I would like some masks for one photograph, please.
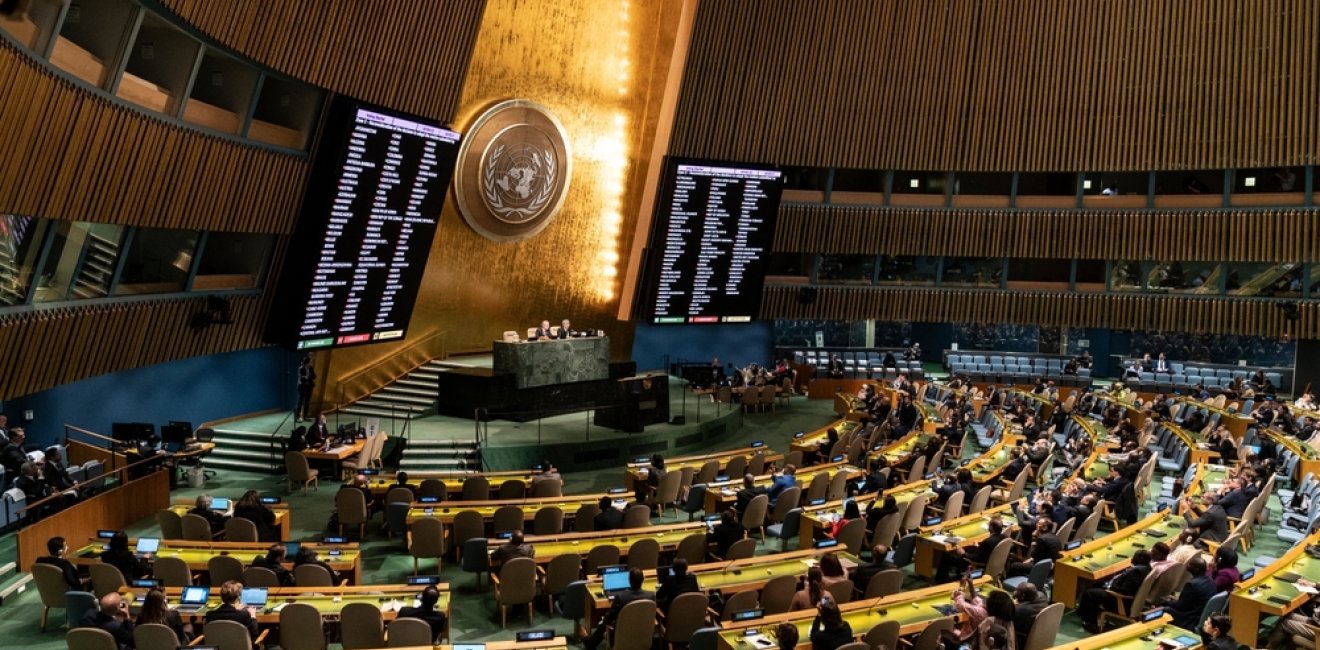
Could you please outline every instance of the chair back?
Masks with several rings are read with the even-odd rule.
[[[108,632],[99,628],[88,628],[73,628],[66,634],[66,642],[69,650],[118,650],[118,645],[114,637]]]
[[[1076,518],[1070,518],[1062,524],[1056,532],[1056,537],[1063,543],[1069,542],[1072,535],[1076,524]]]
[[[652,570],[658,568],[660,548],[658,541],[651,537],[644,537],[635,541],[628,550],[627,561],[629,568],[639,568],[643,570]]]
[[[603,566],[618,565],[621,555],[620,550],[616,545],[610,544],[593,546],[588,553],[583,566],[584,573],[589,576],[596,574],[599,567]]]
[[[63,602],[66,618],[66,624],[70,629],[74,628],[89,614],[99,607],[98,601],[93,593],[84,591],[69,591],[64,594]]]
[[[164,587],[178,587],[191,586],[193,582],[191,572],[186,562],[178,557],[157,557],[153,565],[153,577],[160,580]]]
[[[296,451],[290,451],[285,454],[286,470],[289,476],[291,482],[305,483],[312,478],[309,462],[303,453]]]
[[[734,613],[758,608],[758,595],[756,591],[752,590],[748,590],[735,593],[727,599],[720,620],[724,622],[730,621]]]
[[[697,629],[703,626],[705,622],[709,601],[707,595],[702,592],[690,592],[678,595],[670,604],[666,618],[665,633],[665,640],[671,643],[686,643]]]
[[[963,504],[965,497],[965,492],[960,490],[950,495],[946,501],[944,508],[944,516],[941,518],[945,521],[961,517]]]
[[[543,584],[543,590],[546,595],[552,597],[557,596],[565,592],[569,584],[581,578],[582,558],[575,553],[566,553],[555,557],[546,565]]]
[[[802,509],[800,507],[791,509],[786,516],[777,534],[781,541],[781,551],[786,549],[789,540],[798,538],[801,524]],[[774,527],[766,529],[768,533]]]
[[[883,544],[887,547],[892,547],[895,540],[902,517],[901,513],[892,513],[885,516],[877,523],[876,528],[872,536],[870,545],[873,547],[878,544]]]
[[[247,587],[276,588],[281,586],[277,575],[270,569],[263,567],[249,567],[243,570],[241,582]]]
[[[486,537],[474,537],[466,540],[459,546],[461,561],[460,566],[463,571],[478,574],[489,570],[490,566],[489,559],[489,545]]]
[[[1181,564],[1176,564],[1171,566],[1159,574],[1155,581],[1148,599],[1152,601],[1159,601],[1172,594],[1178,587],[1187,573],[1185,566]]]
[[[497,493],[497,498],[501,500],[512,500],[521,499],[526,496],[527,488],[526,484],[520,479],[507,480],[500,484]]]
[[[563,490],[563,483],[562,479],[544,479],[533,484],[531,496],[535,498],[562,496]]]
[[[775,576],[765,584],[761,591],[761,605],[766,615],[780,614],[789,611],[797,586],[798,577],[790,575]]]
[[[870,648],[886,648],[892,650],[898,650],[898,640],[901,626],[898,620],[886,620],[874,626],[864,635],[863,640]]]
[[[1054,560],[1048,559],[1044,559],[1033,564],[1028,575],[1028,581],[1037,588],[1038,592],[1042,594],[1048,593],[1048,589],[1049,583],[1053,575],[1054,564]]]
[[[69,588],[65,580],[61,569],[53,565],[41,563],[34,563],[30,569],[37,587],[43,607],[63,608],[65,604],[65,593]]]
[[[866,531],[865,527],[866,521],[860,518],[847,522],[841,529],[836,537],[841,545],[845,545],[854,556],[860,556],[862,551],[865,540]]]
[[[412,529],[410,553],[415,559],[439,559],[445,552],[443,526],[438,518],[422,518],[414,522]]]
[[[471,476],[464,480],[462,487],[462,500],[467,501],[475,501],[488,500],[490,497],[490,487],[488,479],[483,476]]]
[[[656,603],[652,600],[635,600],[624,606],[617,617],[614,638],[611,644],[611,650],[651,650],[656,624]]]
[[[986,485],[980,489],[975,493],[971,502],[968,508],[968,514],[980,512],[984,510],[988,507],[992,486]]]
[[[234,621],[226,620],[214,620],[206,623],[203,629],[206,644],[217,647],[221,650],[251,650],[253,645],[249,630],[245,625]]]
[[[1202,611],[1198,620],[1197,629],[1201,629],[1203,627],[1205,620],[1214,614],[1223,612],[1227,604],[1227,600],[1230,592],[1226,591],[1217,593],[1208,600]]]
[[[403,536],[407,534],[408,528],[408,514],[411,508],[411,504],[403,502],[386,503],[384,516],[386,527],[390,537],[392,538],[396,535]]]
[[[790,451],[785,457],[783,466],[792,465],[796,467],[803,467],[804,452],[800,450],[796,450],[794,451]]]
[[[171,509],[166,508],[157,512],[156,517],[160,530],[161,538],[167,540],[174,540],[183,539],[182,519],[179,514]]]
[[[639,504],[628,507],[624,514],[622,527],[626,529],[637,528],[642,528],[650,526],[650,522],[651,512],[649,506]]]
[[[851,602],[854,589],[854,585],[853,581],[848,579],[832,583],[825,588],[831,595],[837,604],[843,604]]]
[[[564,515],[562,509],[556,506],[544,506],[538,509],[534,517],[533,526],[533,535],[557,535],[563,531]]]
[[[370,603],[356,602],[345,605],[340,613],[340,623],[342,646],[344,650],[363,650],[385,647],[384,626],[381,612],[377,605]]]
[[[300,587],[328,587],[333,586],[333,578],[329,572],[323,567],[319,565],[309,564],[304,564],[295,567],[294,572],[295,583]]]
[[[1099,521],[1103,514],[1102,508],[1098,508],[1088,516],[1077,529],[1074,535],[1074,540],[1087,541],[1094,537],[1098,529]]]
[[[288,603],[279,612],[280,646],[283,650],[324,650],[327,645],[321,614],[314,606],[306,603]]]
[[[532,602],[536,594],[536,581],[537,573],[535,561],[531,558],[519,557],[507,561],[499,568],[499,587],[497,595],[497,602],[502,605],[526,604]]]
[[[177,650],[180,646],[178,638],[174,631],[168,626],[157,623],[135,624],[133,631],[134,642],[136,647],[145,650]]]
[[[207,520],[199,515],[190,513],[183,516],[181,522],[183,535],[183,539],[193,541],[211,541],[212,535],[210,524]]]
[[[497,534],[503,532],[516,531],[520,531],[524,529],[524,512],[521,507],[512,505],[505,505],[497,509],[494,514],[492,520],[493,531]]]
[[[1064,603],[1053,603],[1042,610],[1036,617],[1026,638],[1025,644],[1022,650],[1044,650],[1055,645],[1055,640],[1058,633],[1064,611]]]
[[[840,470],[835,473],[831,479],[827,490],[826,499],[831,501],[842,499],[846,494],[848,476],[847,472]]]
[[[119,591],[126,583],[125,578],[120,570],[112,565],[99,562],[88,566],[94,596],[98,599],[109,593]]]
[[[872,650],[870,645],[864,642],[858,641],[857,641],[839,646],[837,650]]]
[[[795,486],[787,488],[780,493],[770,516],[771,523],[782,523],[790,510],[799,506],[801,495],[801,488]]]
[[[766,459],[766,455],[764,451],[757,451],[748,462],[747,472],[758,476],[765,473]],[[735,478],[731,474],[731,478]]]
[[[244,567],[241,561],[232,555],[228,556],[216,555],[208,559],[207,565],[208,569],[209,584],[218,586],[230,581],[241,581]]]
[[[448,491],[446,485],[442,480],[434,478],[429,478],[422,481],[419,487],[418,497],[434,497],[443,501],[447,496]]]
[[[698,532],[685,536],[680,542],[676,550],[676,557],[685,559],[691,565],[701,564],[705,562],[707,549],[707,542],[705,533]]]
[[[452,537],[456,546],[460,546],[469,539],[478,538],[485,538],[484,519],[481,513],[475,510],[462,510],[455,515],[452,525]]]
[[[913,644],[913,650],[937,650],[941,644],[942,636],[947,632],[953,632],[955,617],[943,617],[931,622],[918,636],[916,640]]]
[[[926,456],[917,456],[910,467],[907,473],[907,480],[908,482],[920,480],[925,473]]]
[[[340,526],[359,526],[366,522],[367,515],[367,508],[364,493],[359,489],[340,489],[335,496],[336,510]]]
[[[709,460],[703,464],[693,480],[694,483],[704,483],[708,484],[715,481],[720,469],[720,464],[718,460]]]
[[[430,624],[422,619],[407,617],[393,619],[388,626],[388,642],[387,647],[394,648],[432,646],[435,640]]]
[[[739,480],[747,471],[747,457],[739,455],[729,459],[725,469],[725,475],[732,480]],[[754,471],[753,474],[759,474]]]
[[[248,519],[240,517],[230,517],[225,523],[225,541],[230,542],[249,542],[254,543],[259,541],[257,528],[255,523]]]
[[[1148,573],[1134,596],[1130,607],[1128,611],[1132,618],[1138,617],[1145,609],[1146,602],[1150,599],[1149,596],[1158,577],[1153,571]]]
[[[580,506],[575,512],[573,520],[573,528],[575,532],[594,532],[594,518],[602,512],[598,504],[588,503]]]
[[[399,502],[410,503],[414,502],[414,496],[413,492],[409,487],[401,486],[391,488],[387,493],[385,501],[386,504]]]
[[[830,476],[824,472],[818,472],[812,478],[808,485],[806,498],[808,502],[826,498],[829,490],[830,480]]]
[[[901,592],[904,575],[900,569],[890,569],[878,572],[871,577],[866,587],[864,598],[869,599],[892,595]]]
[[[741,400],[745,410],[749,410],[753,407],[759,407],[761,403],[760,395],[761,391],[760,387],[752,385],[745,388],[742,394]]]
[[[929,496],[926,492],[915,497],[909,504],[905,513],[901,528],[905,531],[917,529],[921,525],[923,518],[926,504]]]
[[[749,503],[742,517],[742,523],[745,528],[749,530],[762,527],[765,523],[769,501],[769,497],[764,493],[753,498]]]
[[[659,504],[671,504],[677,502],[682,479],[682,472],[678,471],[667,472],[661,479],[655,495],[655,502]]]
[[[724,559],[729,561],[752,558],[754,556],[757,543],[756,539],[748,537],[735,542],[730,546]]]
[[[909,533],[901,538],[895,547],[892,561],[895,566],[902,567],[912,563],[915,550],[916,533]]]

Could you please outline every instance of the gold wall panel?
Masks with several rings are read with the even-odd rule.
[[[41,217],[155,227],[286,234],[292,230],[307,170],[306,158],[211,136],[154,118],[142,112],[112,102],[73,85],[0,38],[0,179],[0,211]]]
[[[229,297],[233,325],[215,325],[195,333],[189,326],[191,316],[207,307],[205,298],[196,298],[93,305],[34,311],[0,317],[0,354],[6,361],[6,371],[0,374],[0,400],[9,399],[86,378],[127,369],[193,357],[259,347],[268,301],[264,296]]]
[[[349,96],[444,121],[453,119],[486,0],[254,0],[160,0],[161,5],[218,42],[284,74]]]
[[[570,0],[551,2],[489,0],[477,37],[455,128],[463,133],[481,111],[502,100],[522,97],[546,106],[564,124],[573,157],[573,174],[567,199],[556,219],[539,235],[518,243],[498,243],[479,236],[464,223],[452,198],[446,202],[406,341],[333,351],[324,395],[337,395],[336,382],[433,333],[443,332],[448,351],[487,349],[506,329],[522,332],[544,320],[571,319],[575,327],[604,329],[611,336],[613,359],[631,357],[632,323],[616,320],[622,260],[626,259],[653,144],[656,122],[682,6],[681,0]]]
[[[754,162],[867,169],[978,171],[1207,169],[1314,164],[1319,147],[1320,5],[1312,0],[921,0],[705,0],[701,1],[671,148],[673,154]]]
[[[765,288],[762,318],[975,323],[1004,323],[1061,326],[1105,327],[1123,330],[1139,329],[1304,338],[1320,337],[1320,302],[1298,301],[1300,321],[1289,323],[1275,302],[1162,296],[1132,296],[1105,294],[1077,294],[877,288],[819,287],[814,303],[804,304],[800,299],[800,286],[772,286]]]
[[[1320,262],[1320,209],[1308,208],[1253,210],[981,210],[959,209],[923,210],[896,208],[784,204],[780,210],[773,250],[783,252],[1033,258],[1270,262]]]

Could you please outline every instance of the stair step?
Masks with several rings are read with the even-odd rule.
[[[434,403],[437,398],[437,392],[428,388],[415,387],[406,385],[400,385],[396,384],[385,387],[373,395],[375,397],[381,397],[386,396],[397,397],[401,399],[418,400],[428,403]]]
[[[463,448],[474,449],[478,446],[471,441],[449,440],[428,440],[413,438],[408,441],[408,450],[434,448]]]
[[[434,396],[438,396],[439,386],[438,380],[412,379],[414,378],[405,377],[394,382],[391,387],[405,387],[410,389],[423,390],[428,392]]]
[[[208,469],[234,469],[246,471],[251,471],[272,473],[276,471],[269,459],[260,461],[236,459],[232,458],[219,458],[211,456],[204,462],[204,466]]]
[[[393,408],[396,413],[400,415],[405,412],[412,412],[417,413],[427,410],[429,405],[421,405],[410,403],[398,402],[382,399],[378,399],[374,397],[362,400],[350,405],[353,407],[360,407],[383,410],[387,413]]]
[[[342,409],[339,413],[371,417],[403,419],[412,419],[423,416],[422,412],[401,411],[399,410],[391,411],[387,408],[383,409],[374,407],[365,407],[357,405],[353,405]]]
[[[14,579],[4,586],[0,588],[0,605],[10,598],[26,591],[28,584],[32,582],[33,578],[32,574],[28,573],[20,573],[15,575]],[[14,566],[11,562],[9,567]]]
[[[435,369],[424,366],[410,372],[406,375],[406,379],[428,381],[438,381],[440,373],[446,371],[442,369]]]
[[[405,458],[400,460],[399,467],[402,470],[412,470],[431,469],[435,470],[464,469],[468,468],[468,463],[462,460],[442,461],[438,461],[427,459],[411,459]]]
[[[214,441],[217,446],[217,450],[222,449],[244,448],[263,453],[276,453],[279,449],[278,443],[272,448],[272,442],[268,439],[240,438],[241,437],[225,438],[221,438],[217,437]]]
[[[428,396],[420,396],[412,394],[395,392],[388,388],[380,391],[372,395],[370,399],[376,401],[387,403],[406,404],[424,408],[430,408],[436,401],[434,397]]]

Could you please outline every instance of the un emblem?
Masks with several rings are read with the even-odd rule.
[[[479,234],[495,241],[517,241],[533,236],[545,228],[559,211],[567,194],[571,164],[571,159],[563,129],[557,119],[543,106],[526,100],[509,100],[495,105],[479,116],[465,137],[460,151],[458,168],[453,180],[457,202],[465,221]]]

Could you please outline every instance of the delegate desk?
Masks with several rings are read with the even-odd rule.
[[[365,439],[356,439],[352,444],[336,446],[321,450],[315,450],[309,449],[302,452],[309,461],[323,461],[333,463],[334,478],[342,477],[342,465],[343,461],[353,457],[360,453],[365,445]]]
[[[1167,647],[1183,650],[1194,650],[1203,646],[1198,632],[1193,632],[1171,625],[1172,617],[1167,614],[1153,621],[1126,625],[1097,635],[1093,635],[1074,641],[1054,646],[1048,650],[1149,650]]]
[[[516,389],[609,379],[610,375],[609,360],[609,338],[603,336],[511,343],[500,341],[493,341],[493,372],[497,375],[515,375]]]
[[[1063,552],[1059,561],[1055,562],[1053,600],[1064,604],[1068,609],[1076,606],[1081,590],[1079,583],[1084,580],[1092,583],[1102,581],[1130,566],[1132,555],[1139,549],[1148,549],[1158,542],[1172,543],[1186,526],[1183,518],[1166,511],[1153,513],[1137,523],[1086,543],[1075,549]]]
[[[281,610],[288,604],[299,603],[311,605],[321,614],[323,621],[337,625],[340,613],[345,606],[354,603],[368,603],[376,606],[381,610],[382,618],[386,623],[394,619],[401,608],[413,605],[423,587],[414,585],[396,585],[385,585],[322,587],[290,587],[268,588],[267,593],[267,606],[257,611],[254,617],[259,625],[265,627],[278,625]],[[449,637],[452,619],[451,598],[447,582],[435,585],[441,594],[435,609],[445,612],[447,623],[443,637]],[[191,618],[200,624],[206,613],[220,606],[219,588],[213,586],[207,603],[200,611],[183,613],[185,623]],[[183,589],[176,587],[166,588],[166,596],[171,608],[176,607]],[[144,591],[125,589],[136,594]]]
[[[585,505],[597,505],[602,497],[608,497],[614,500],[615,507],[621,507],[628,502],[625,494],[597,493],[595,494],[573,495],[510,500],[466,501],[455,501],[433,504],[413,503],[408,511],[407,520],[410,530],[413,523],[422,518],[438,518],[447,529],[452,526],[455,517],[460,511],[471,510],[479,512],[487,524],[491,524],[495,513],[499,508],[512,505],[521,508],[525,522],[533,521],[537,512],[540,508],[553,506],[561,509],[566,522],[573,521],[579,508]]]
[[[1294,482],[1298,481],[1308,473],[1320,476],[1320,452],[1304,442],[1273,428],[1261,430],[1262,435],[1275,442],[1275,444],[1291,452],[1299,458],[1296,469],[1292,478]]]
[[[704,509],[707,514],[719,514],[726,508],[734,507],[737,491],[743,487],[743,479],[730,477],[727,481],[710,483],[705,493]],[[844,460],[801,468],[796,471],[795,478],[802,487],[804,495],[814,476],[822,474],[832,476],[838,472],[844,472],[849,480],[866,475],[864,471]],[[769,487],[773,479],[773,474],[763,474],[755,478],[755,485],[762,487]]]
[[[902,437],[880,448],[868,452],[867,457],[868,463],[880,457],[884,457],[888,466],[892,468],[903,465],[911,458],[913,454],[921,450],[933,436],[924,432],[920,432],[914,429]]]
[[[1022,438],[1016,434],[1002,433],[1000,439],[985,453],[969,462],[964,468],[971,472],[974,485],[986,485],[996,481],[1011,461],[1011,451]]]
[[[921,527],[916,538],[915,555],[915,573],[928,578],[932,578],[944,554],[951,552],[957,548],[968,548],[977,544],[989,536],[988,527],[990,520],[997,517],[1004,521],[1004,535],[1012,537],[1012,532],[1019,524],[1011,508],[1013,503],[1006,503],[980,512],[962,516],[940,523]]]
[[[804,453],[815,452],[827,439],[828,429],[835,429],[840,439],[862,426],[859,421],[845,418],[834,422],[809,433],[795,434],[794,438],[790,445],[790,451],[800,451]]]
[[[207,572],[210,559],[216,556],[233,556],[246,566],[256,557],[265,555],[270,545],[266,543],[189,541],[185,540],[161,540],[154,557],[170,557],[182,559],[192,572]],[[361,552],[358,544],[322,544],[309,542],[302,545],[317,551],[319,558],[352,584],[361,584]],[[74,565],[87,566],[99,563],[104,540],[97,539],[73,551],[68,558]],[[132,538],[129,542],[130,548],[135,548],[137,540]],[[286,568],[292,569],[294,564],[290,561],[285,563]],[[150,562],[152,558],[144,558],[143,562]],[[338,549],[339,555],[330,554]],[[130,581],[134,576],[124,576]]]
[[[694,534],[706,535],[707,528],[704,522],[695,521],[666,525],[650,526],[643,528],[538,536],[525,536],[525,543],[533,546],[535,553],[533,559],[538,564],[547,564],[559,555],[575,554],[585,557],[595,546],[615,545],[620,551],[621,557],[626,557],[631,545],[642,539],[655,539],[659,545],[662,553],[675,550],[683,539]],[[487,539],[488,552],[492,553],[508,540],[497,538]]]
[[[282,501],[275,504],[265,504],[274,514],[280,540],[291,540],[291,511],[287,502]],[[169,509],[181,518],[190,512],[195,505],[195,500],[185,499],[175,499]],[[232,517],[232,509],[224,514]]]
[[[1307,548],[1320,542],[1320,532],[1316,532],[1292,547],[1276,561],[1263,569],[1259,569],[1253,577],[1237,585],[1229,597],[1228,612],[1232,620],[1232,636],[1240,642],[1255,647],[1260,620],[1265,616],[1283,616],[1296,610],[1315,596],[1299,590],[1297,582],[1300,577],[1313,582],[1320,582],[1320,561],[1306,552]]]
[[[666,472],[680,471],[685,468],[690,467],[697,471],[708,462],[713,460],[719,463],[719,474],[724,475],[729,462],[735,458],[743,458],[749,461],[757,454],[763,454],[767,464],[781,462],[785,456],[762,445],[695,455],[683,456],[665,459]],[[649,458],[639,458],[635,461],[628,463],[625,470],[625,484],[631,492],[635,492],[638,486],[646,483],[651,463]]]
[[[1241,441],[1245,435],[1247,428],[1255,425],[1255,419],[1241,414],[1234,410],[1219,407],[1209,403],[1185,396],[1175,398],[1177,402],[1183,404],[1183,409],[1179,411],[1178,415],[1183,417],[1185,411],[1192,407],[1205,410],[1212,414],[1219,414],[1219,424],[1225,426],[1237,441]]]
[[[836,500],[822,504],[804,507],[801,515],[799,532],[800,536],[799,548],[810,548],[817,540],[825,537],[825,530],[832,526],[842,516],[844,508],[844,500]],[[900,508],[922,494],[932,494],[930,487],[930,480],[921,480],[889,488],[880,493],[872,493],[858,496],[854,498],[863,514],[869,504],[879,498],[893,496]]]
[[[408,472],[408,480],[406,485],[416,496],[420,491],[422,482],[428,480],[439,480],[445,485],[446,497],[462,495],[464,482],[469,478],[482,477],[487,479],[490,489],[489,498],[496,498],[501,485],[508,481],[523,482],[526,490],[530,490],[532,478],[541,473],[534,470],[511,470],[492,472],[456,472],[428,471]],[[368,485],[373,497],[380,498],[386,497],[389,490],[399,485],[394,477],[377,476],[370,479]]]
[[[968,618],[952,607],[952,593],[960,587],[958,581],[873,599],[854,601],[840,606],[844,620],[848,622],[855,635],[863,636],[875,626],[886,621],[897,620],[900,625],[900,636],[918,634],[935,620],[951,616],[960,621]],[[788,622],[798,627],[799,641],[797,648],[805,650],[812,647],[809,634],[811,624],[816,615],[816,609],[811,609],[768,616],[761,619],[741,623],[723,622],[719,635],[719,647],[723,650],[755,650],[778,647],[774,640],[774,630],[781,622]],[[978,588],[991,580],[984,576],[973,581]],[[747,635],[748,630],[755,630],[755,634]]]

